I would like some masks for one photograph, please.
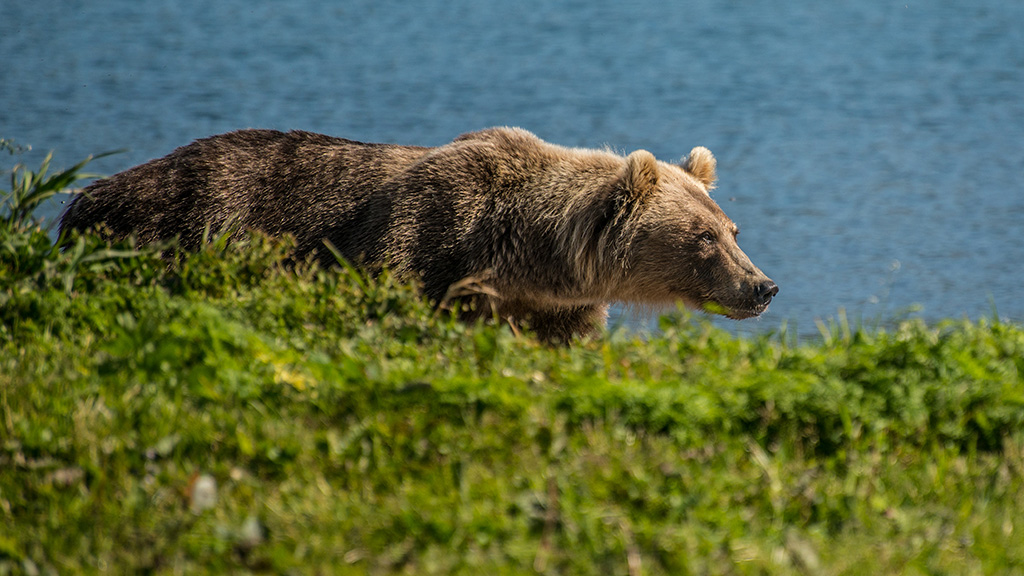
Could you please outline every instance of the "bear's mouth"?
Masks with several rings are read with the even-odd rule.
[[[725,315],[731,319],[740,320],[761,316],[760,315],[768,309],[769,304],[765,303],[750,308],[739,310],[734,310]]]
[[[741,307],[728,307],[714,301],[707,301],[700,308],[709,313],[721,315],[734,320],[742,320],[759,316],[768,309],[770,302]]]
[[[725,294],[725,298],[717,297],[713,294],[705,294],[698,308],[710,313],[722,315],[735,320],[741,320],[759,316],[765,312],[779,290],[777,284],[766,278],[752,287],[745,285],[741,287],[738,294],[732,293]]]

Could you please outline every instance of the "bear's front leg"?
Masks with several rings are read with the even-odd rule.
[[[531,310],[522,316],[524,325],[535,333],[544,342],[556,344],[566,344],[575,337],[595,336],[601,332],[605,326],[608,313],[608,305],[582,305],[580,306],[552,309],[539,309]]]

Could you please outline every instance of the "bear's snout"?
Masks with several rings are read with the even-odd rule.
[[[778,293],[779,289],[775,283],[769,279],[757,285],[754,292],[754,298],[757,305],[766,307],[770,303],[774,296]]]

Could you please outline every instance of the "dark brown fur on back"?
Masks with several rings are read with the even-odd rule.
[[[608,302],[619,300],[647,303],[681,300],[698,307],[719,307],[734,318],[759,314],[777,290],[735,245],[734,226],[707,194],[714,180],[714,157],[700,147],[679,165],[659,162],[643,150],[626,157],[603,151],[572,149],[551,145],[520,129],[496,128],[465,135],[437,148],[364,143],[300,131],[245,130],[198,140],[165,156],[94,183],[77,196],[62,218],[61,229],[86,229],[102,222],[116,238],[135,234],[142,243],[178,237],[184,249],[197,249],[206,230],[216,233],[230,222],[274,235],[289,233],[295,237],[297,258],[312,253],[326,265],[334,262],[323,242],[331,242],[347,259],[375,270],[385,263],[401,275],[419,277],[429,298],[442,301],[451,286],[470,276],[481,280],[495,290],[498,313],[515,321],[526,320],[543,338],[560,339],[593,331],[604,323]]]

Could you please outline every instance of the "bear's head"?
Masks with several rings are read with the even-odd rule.
[[[616,208],[620,218],[619,259],[623,267],[625,300],[655,304],[680,300],[691,307],[739,319],[756,316],[765,311],[778,290],[776,284],[754,265],[737,244],[738,228],[708,194],[716,181],[716,160],[707,148],[697,147],[678,165],[657,161],[650,152],[639,150],[629,155],[617,189]]]

